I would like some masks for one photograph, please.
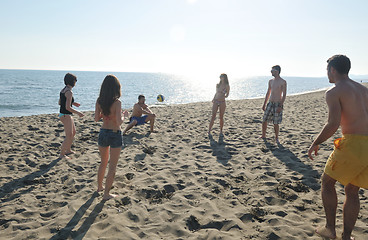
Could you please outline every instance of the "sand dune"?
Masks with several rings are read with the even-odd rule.
[[[267,129],[269,138],[265,142],[259,138],[261,124],[263,99],[229,101],[225,116],[225,137],[218,137],[218,122],[215,123],[213,138],[206,135],[211,108],[210,103],[200,103],[152,108],[158,114],[157,127],[160,133],[148,134],[148,125],[135,128],[124,139],[124,148],[121,155],[112,192],[120,195],[115,199],[103,203],[102,196],[95,193],[97,169],[100,161],[97,144],[98,133],[101,123],[93,122],[93,112],[87,112],[84,118],[75,117],[77,133],[73,148],[76,153],[71,160],[58,160],[59,147],[64,139],[63,128],[56,114],[11,118],[0,118],[0,239],[304,239],[319,239],[314,234],[314,228],[324,223],[324,215],[320,194],[320,178],[327,158],[332,149],[333,137],[321,146],[320,154],[313,162],[307,158],[307,150],[312,140],[326,121],[327,113],[323,92],[287,97],[280,136],[281,146],[275,145],[272,128]],[[362,189],[359,194],[361,201],[361,211],[353,235],[358,239],[368,239],[368,192]],[[338,233],[342,232],[342,216],[343,188],[338,183],[339,205],[337,216]]]

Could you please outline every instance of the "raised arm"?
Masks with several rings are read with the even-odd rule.
[[[337,92],[333,90],[326,92],[326,100],[328,107],[329,110],[328,121],[325,125],[322,130],[312,144],[309,149],[308,152],[309,157],[313,160],[312,154],[313,150],[317,156],[318,146],[318,145],[322,143],[328,139],[336,132],[340,125],[341,117],[341,107],[339,99]]]

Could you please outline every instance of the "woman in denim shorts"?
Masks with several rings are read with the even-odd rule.
[[[121,106],[121,102],[119,99],[121,96],[121,86],[119,80],[113,75],[107,75],[102,83],[99,96],[96,102],[95,111],[95,120],[97,123],[102,117],[103,123],[99,135],[98,142],[101,161],[98,171],[97,184],[98,184],[97,191],[100,192],[104,190],[103,200],[108,200],[117,196],[109,193],[115,176],[117,163],[119,158],[122,147],[122,142],[121,127],[120,127],[128,113],[127,111],[122,112]],[[109,162],[109,168],[104,189],[102,183],[108,162]]]

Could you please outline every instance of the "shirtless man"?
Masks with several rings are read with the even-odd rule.
[[[127,126],[123,132],[123,135],[125,135],[127,131],[131,129],[132,127],[145,124],[145,123],[150,122],[150,133],[157,132],[153,130],[155,118],[156,116],[148,107],[145,103],[145,96],[141,95],[139,95],[138,99],[138,103],[135,104],[133,108],[132,116],[131,116],[129,125]]]
[[[283,105],[286,98],[286,94],[287,84],[285,80],[280,77],[281,69],[279,65],[274,65],[271,70],[271,73],[274,78],[269,80],[268,89],[265,98],[264,104],[262,108],[264,112],[262,127],[262,134],[261,138],[266,139],[267,122],[273,122],[274,125],[275,137],[276,142],[279,143],[278,137],[279,133],[279,125],[282,121],[282,117]]]
[[[326,218],[326,225],[316,229],[316,233],[326,238],[335,239],[336,237],[335,225],[337,204],[337,196],[335,188],[336,180],[345,186],[345,193],[346,197],[343,209],[343,228],[342,239],[352,239],[351,234],[357,219],[360,207],[359,198],[358,194],[360,187],[368,189],[368,89],[360,84],[350,79],[348,75],[351,64],[349,58],[343,55],[336,55],[329,58],[327,67],[329,82],[336,85],[326,92],[326,100],[329,110],[328,121],[316,139],[311,145],[308,151],[309,158],[313,160],[312,153],[316,155],[320,144],[330,138],[341,125],[342,137],[334,141],[335,149],[329,157],[322,176],[322,188],[321,192]]]

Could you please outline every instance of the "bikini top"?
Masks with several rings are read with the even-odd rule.
[[[218,91],[218,90],[216,91],[224,94],[228,93],[227,92],[227,88],[226,87],[221,90],[223,91]]]
[[[69,89],[64,92],[63,92],[66,87],[64,87],[62,91],[60,93],[60,113],[67,114],[72,114],[71,112],[66,109],[66,102],[67,100],[65,94],[67,91],[71,91]],[[74,97],[72,97],[71,105],[71,107],[74,102]]]

